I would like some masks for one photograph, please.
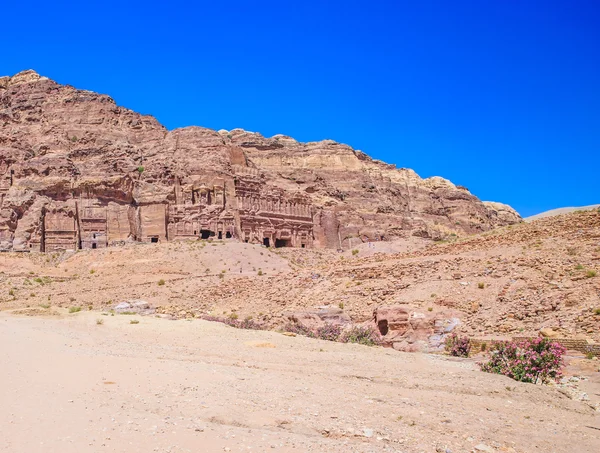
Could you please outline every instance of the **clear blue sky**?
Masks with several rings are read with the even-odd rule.
[[[0,75],[10,75],[29,67],[61,83],[109,94],[121,105],[156,117],[170,129],[193,124],[218,129],[243,128],[270,136],[281,132],[302,141],[331,139],[348,144],[379,159],[416,170],[422,177],[440,175],[468,188],[481,199],[507,202],[525,216],[556,207],[600,203],[600,1],[455,0],[337,1],[134,1],[70,2],[33,0],[28,2],[6,1],[2,8],[2,51],[0,55]]]

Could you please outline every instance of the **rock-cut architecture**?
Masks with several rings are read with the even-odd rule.
[[[483,203],[465,189],[439,177],[422,179],[412,170],[394,168],[348,146],[329,140],[304,144],[282,134],[269,138],[239,129],[216,131],[195,126],[169,131],[154,118],[120,107],[108,96],[61,85],[30,70],[8,77],[0,77],[0,251],[43,251],[103,248],[131,241],[154,242],[206,238],[243,241],[277,247],[319,247],[344,248],[361,241],[389,239],[411,235],[438,238],[451,234],[476,232],[520,221],[518,214],[508,206],[498,203]]]

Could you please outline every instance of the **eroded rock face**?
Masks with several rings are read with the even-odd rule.
[[[352,321],[349,315],[341,309],[332,307],[324,307],[317,310],[296,312],[288,313],[284,313],[284,318],[288,321],[299,325],[308,330],[315,331],[319,328],[323,327],[328,324],[338,325],[342,326],[349,325]]]
[[[373,321],[382,338],[383,344],[398,350],[414,352],[425,350],[436,349],[440,347],[446,334],[450,333],[459,322],[455,314],[449,311],[439,311],[432,313],[407,305],[395,305],[391,306],[382,306],[375,309],[373,315]]]
[[[47,251],[68,248],[99,248],[129,240],[153,242],[202,237],[228,238],[274,246],[345,248],[358,241],[387,239],[412,235],[437,238],[454,233],[475,232],[520,221],[518,214],[506,205],[483,203],[466,190],[440,177],[421,179],[415,172],[376,161],[361,152],[330,140],[302,144],[281,134],[270,138],[242,130],[221,131],[192,127],[168,131],[151,116],[142,115],[116,105],[108,96],[60,85],[29,70],[12,77],[0,77],[0,249]]]

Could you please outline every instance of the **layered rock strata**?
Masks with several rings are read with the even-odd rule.
[[[120,107],[108,96],[61,85],[30,70],[0,80],[0,250],[31,251],[104,247],[130,241],[154,242],[197,238],[222,238],[276,246],[346,248],[360,242],[410,236],[439,238],[452,234],[472,233],[520,221],[518,214],[507,205],[483,203],[465,189],[439,177],[421,179],[415,172],[376,161],[349,146],[330,141],[300,143],[281,134],[270,138],[241,130],[217,131],[193,126],[169,131],[154,118]]]

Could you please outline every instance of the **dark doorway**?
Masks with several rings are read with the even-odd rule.
[[[211,231],[209,230],[202,230],[200,231],[201,235],[201,238],[204,239],[208,239],[211,235]]]
[[[197,235],[197,231],[195,229],[193,234],[196,235]]]
[[[388,331],[388,324],[387,320],[380,320],[378,323],[378,328],[382,336],[383,336],[387,335]]]
[[[301,244],[301,248],[305,248],[305,244]]]
[[[158,237],[152,237],[151,239],[151,243],[158,243]]]
[[[224,236],[228,239],[232,237],[232,234],[230,232],[226,232],[226,236]]]
[[[222,239],[222,233],[220,230],[218,233],[218,239]]]
[[[275,242],[275,246],[276,248],[287,247],[291,247],[291,240],[285,239],[276,239]]]
[[[265,247],[270,247],[270,239],[268,238],[263,238],[263,245],[267,246]]]
[[[92,243],[92,249],[96,249],[97,248],[97,244],[96,243]]]

